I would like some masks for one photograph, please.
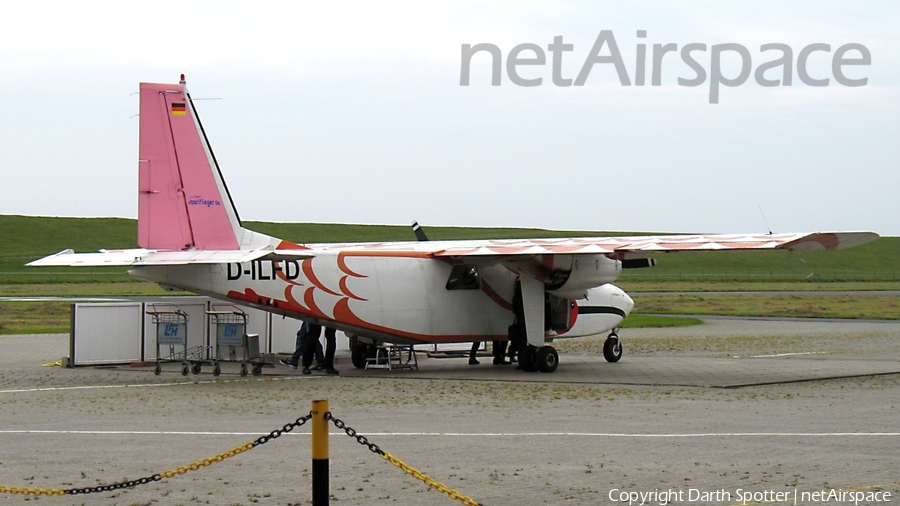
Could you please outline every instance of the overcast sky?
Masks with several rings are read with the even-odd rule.
[[[889,2],[444,2],[276,3],[159,1],[152,4],[127,2],[18,2],[4,7],[0,32],[0,214],[137,217],[138,82],[175,82],[184,72],[193,98],[211,99],[195,103],[243,220],[408,224],[415,218],[424,225],[543,227],[552,229],[693,232],[766,232],[760,207],[773,231],[873,230],[884,235],[900,235],[900,6]],[[750,78],[738,87],[719,87],[719,104],[709,104],[712,49],[692,54],[708,76],[700,87],[679,86],[678,80],[696,77],[679,52],[688,43],[744,45],[752,58]],[[612,30],[632,86],[621,86],[613,64],[596,64],[582,86],[555,86],[550,45],[557,35],[574,48],[562,53],[561,78],[576,79],[601,30]],[[753,79],[757,65],[778,58],[780,51],[761,52],[761,44],[786,43],[793,50],[792,86],[762,87]],[[848,79],[869,79],[863,87],[842,87],[832,73],[832,58],[839,46],[860,43],[871,53],[871,65],[842,67]],[[542,47],[546,64],[516,67],[522,79],[543,78],[541,86],[515,86],[506,71],[507,53],[523,42]],[[503,56],[501,86],[491,86],[490,54],[478,53],[472,60],[469,86],[460,86],[462,44],[496,44]],[[798,77],[798,53],[810,43],[830,44],[831,52],[812,52],[806,68],[813,79],[831,79],[827,87],[809,87]],[[679,49],[663,57],[660,86],[651,86],[652,44],[673,44]],[[647,44],[646,86],[635,86],[637,44]],[[721,75],[731,79],[741,72],[739,55],[723,54]],[[765,73],[767,79],[781,79],[781,68]]]

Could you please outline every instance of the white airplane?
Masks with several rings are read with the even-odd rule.
[[[354,366],[364,367],[366,346],[378,342],[421,344],[505,340],[516,315],[525,322],[525,341],[519,361],[528,369],[552,373],[558,366],[558,353],[548,343],[555,339],[595,335],[610,331],[604,350],[607,360],[615,362],[623,352],[616,329],[633,308],[633,300],[613,283],[625,268],[653,266],[655,262],[646,255],[658,252],[740,250],[834,250],[866,243],[879,237],[873,232],[800,233],[759,235],[683,235],[516,240],[441,241],[334,244],[297,244],[243,228],[182,76],[180,84],[140,84],[139,208],[137,249],[79,253],[68,250],[34,261],[29,266],[132,266],[128,273],[138,278],[342,330],[359,341],[353,351]],[[521,285],[521,307],[513,307],[516,281]]]

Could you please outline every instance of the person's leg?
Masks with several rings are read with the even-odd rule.
[[[302,358],[303,374],[309,374],[309,368],[314,357],[316,345],[319,341],[319,338],[321,334],[321,326],[319,325],[310,323],[308,326],[308,332],[305,347]]]
[[[308,328],[307,323],[304,322],[301,326],[297,333],[295,347],[295,351],[289,359],[285,360],[281,360],[281,363],[290,367],[296,368],[305,349],[306,338],[308,333]]]
[[[481,343],[475,340],[472,345],[469,356],[469,365],[478,365],[479,361],[477,360],[476,355]]]
[[[322,345],[320,340],[317,340],[315,350],[315,359],[317,368],[322,369],[327,369],[325,356]],[[328,336],[328,329],[326,328],[325,332],[326,340]]]
[[[338,373],[334,367],[334,357],[336,349],[336,330],[331,328],[325,328],[325,336],[326,342],[324,360],[324,368],[328,374]]]
[[[504,340],[495,340],[493,343],[493,365],[506,365],[511,362],[506,361],[506,350],[508,342]]]

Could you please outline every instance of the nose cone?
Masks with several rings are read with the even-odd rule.
[[[624,315],[623,319],[629,315],[634,306],[634,301],[630,296],[621,289],[615,286],[610,286],[611,292],[611,302],[613,306],[623,311]]]

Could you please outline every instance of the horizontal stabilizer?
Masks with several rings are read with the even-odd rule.
[[[71,248],[60,252],[31,262],[25,265],[35,267],[62,266],[95,267],[102,266],[127,266],[132,265],[141,258],[153,252],[152,250],[140,249],[116,250],[103,250],[97,253],[75,253]]]
[[[76,266],[81,267],[175,265],[232,263],[242,263],[260,259],[283,260],[308,258],[312,255],[299,253],[295,250],[276,250],[268,248],[247,251],[237,250],[204,250],[170,251],[163,252],[143,249],[117,250],[106,250],[96,253],[75,253],[71,250],[65,250],[56,254],[31,262],[26,265],[39,267],[56,266]]]

